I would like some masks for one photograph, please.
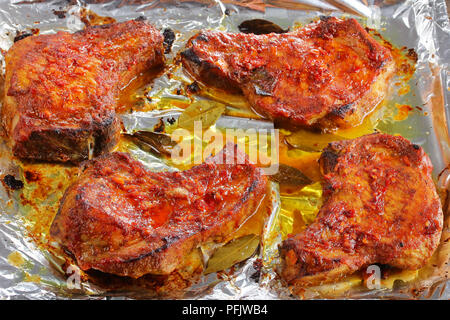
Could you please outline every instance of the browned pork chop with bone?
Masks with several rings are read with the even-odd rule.
[[[121,88],[142,72],[164,63],[163,35],[147,22],[138,20],[91,27],[72,34],[61,31],[54,34],[30,36],[15,43],[6,54],[5,96],[1,114],[2,125],[7,134],[9,143],[15,156],[33,160],[78,162],[110,150],[116,145],[120,131],[120,122],[115,112],[117,97]]]
[[[291,285],[298,289],[303,287],[336,281],[366,266],[377,263],[403,269],[415,270],[421,268],[429,260],[439,243],[443,225],[443,214],[440,201],[431,176],[432,168],[430,160],[421,147],[411,143],[403,137],[384,134],[372,134],[352,140],[331,143],[324,151],[320,159],[320,165],[324,175],[324,202],[315,220],[305,231],[291,236],[281,244],[280,250],[283,263],[281,275]]]
[[[360,124],[366,115],[373,110],[386,95],[390,79],[394,72],[394,62],[390,51],[381,45],[361,27],[355,19],[347,19],[343,20],[332,17],[326,17],[321,20],[289,33],[260,35],[211,31],[202,31],[190,39],[182,56],[183,64],[192,75],[206,83],[227,90],[242,92],[256,112],[271,119],[284,126],[319,128],[325,130],[352,127]]]
[[[187,268],[193,273],[199,266],[201,259],[194,259],[200,245],[210,242],[221,243],[229,238],[250,217],[256,212],[266,195],[267,181],[261,170],[250,163],[235,146],[228,145],[224,150],[204,163],[182,172],[164,172],[156,173],[149,171],[140,163],[124,153],[112,153],[87,162],[81,176],[66,192],[61,202],[60,209],[51,227],[51,235],[74,255],[79,266],[84,270],[94,269],[107,273],[137,278],[147,274],[168,275],[182,268]]]

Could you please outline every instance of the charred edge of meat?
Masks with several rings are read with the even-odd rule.
[[[353,113],[354,111],[353,107],[353,103],[350,103],[345,105],[335,108],[334,107],[330,113],[330,115],[338,117],[344,119],[349,113]]]
[[[105,23],[107,24],[97,25],[90,25],[87,27],[94,29],[106,29],[110,28],[112,23]],[[85,32],[87,30],[85,29],[79,31],[81,34],[81,32]]]
[[[188,72],[197,76],[194,77],[202,79],[202,83],[212,86],[216,88],[222,89],[226,90],[231,93],[240,93],[242,92],[238,85],[222,75],[222,70],[217,66],[207,61],[202,60],[195,52],[194,48],[189,48],[181,52],[181,55],[184,60],[183,63]]]
[[[14,40],[14,43],[28,37],[33,35],[32,33],[28,32],[19,32],[18,30],[16,37],[15,35],[13,42]]]
[[[195,52],[193,48],[189,48],[181,52],[181,56],[190,61],[200,66],[202,65],[202,61]]]
[[[206,43],[210,42],[209,41],[208,37],[204,34],[202,34],[198,35],[195,39],[195,41],[201,41]]]
[[[197,82],[198,81],[195,81],[193,82],[187,86],[187,90],[191,93],[198,93],[200,90],[200,88]]]
[[[157,248],[147,253],[141,255],[135,258],[128,259],[123,261],[123,263],[129,263],[138,261],[150,256],[152,256],[161,252],[167,249],[174,243],[178,240],[179,240],[179,237],[175,236],[171,236],[169,237],[165,237],[161,239],[164,241],[164,244]]]
[[[88,127],[68,128],[54,128],[43,130],[35,130],[31,132],[27,140],[16,143],[13,148],[13,154],[18,157],[38,161],[66,161],[74,163],[78,163],[89,158],[89,149],[93,150],[93,155],[97,156],[111,149],[117,143],[120,130],[120,121],[113,113],[109,117],[98,123],[93,123],[93,129]]]
[[[16,143],[13,148],[13,153],[16,157],[32,159],[39,161],[44,161],[52,159],[58,161],[78,161],[88,159],[88,153],[83,142],[88,140],[90,133],[84,128],[73,128],[69,130],[62,130],[57,128],[52,130],[44,130],[32,131],[26,141]],[[71,151],[70,156],[64,155],[67,150]]]
[[[335,167],[337,163],[337,161],[339,157],[339,154],[333,147],[331,143],[327,148],[325,148],[319,160],[320,162],[320,167],[324,169],[322,169],[324,173],[332,171]]]
[[[185,294],[185,289],[189,287],[200,279],[203,268],[201,267],[194,270],[193,274],[188,277],[181,272],[176,270],[168,275],[163,275],[147,274],[137,279],[130,277],[104,273],[94,269],[87,270],[86,273],[89,277],[89,281],[101,287],[106,288],[110,291],[120,291],[127,290],[127,288],[134,290],[137,288],[141,288],[145,290],[146,297],[150,298],[163,297],[173,299],[182,299]]]
[[[105,152],[107,152],[114,146],[118,143],[119,136],[121,128],[120,120],[115,116],[115,112],[107,118],[103,120],[98,128],[94,133],[95,140],[94,151],[94,155],[97,156]]]
[[[168,28],[166,29],[164,29],[163,34],[164,39],[163,42],[165,50],[164,53],[167,54],[171,52],[172,45],[176,38],[174,31]]]

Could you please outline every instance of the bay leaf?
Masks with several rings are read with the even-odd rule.
[[[176,36],[173,30],[169,28],[165,29],[164,28],[163,35],[164,39],[163,44],[164,44],[165,52],[163,53],[167,54],[171,52],[172,46],[176,38]]]
[[[207,267],[204,273],[207,274],[228,269],[237,263],[245,260],[254,254],[259,244],[259,236],[254,234],[250,234],[233,240],[216,250],[209,260]]]
[[[201,100],[192,104],[183,111],[178,120],[178,127],[186,129],[192,131],[194,130],[194,121],[200,121],[202,125],[202,129],[205,130],[214,124],[217,120],[225,111],[225,105],[214,101],[206,100]]]
[[[323,150],[329,143],[335,141],[346,140],[346,138],[335,134],[325,133],[321,133],[313,132],[305,130],[299,130],[290,135],[285,137],[285,141],[291,146],[298,149],[309,152],[319,152]]]
[[[243,33],[250,34],[250,33],[258,35],[264,34],[275,33],[285,33],[289,31],[289,29],[284,30],[278,25],[273,22],[267,20],[261,19],[254,19],[248,20],[242,22],[237,28]]]
[[[305,186],[313,182],[298,169],[285,164],[280,163],[279,166],[278,171],[276,174],[269,176],[270,180],[278,182],[280,184],[295,186]]]

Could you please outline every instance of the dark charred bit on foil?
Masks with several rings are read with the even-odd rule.
[[[251,34],[261,35],[262,34],[277,33],[279,34],[288,32],[289,28],[285,30],[278,25],[270,21],[262,19],[254,19],[250,20],[247,20],[241,23],[238,28],[242,33]]]
[[[20,180],[17,179],[12,175],[9,174],[4,176],[3,181],[10,189],[17,190],[21,189],[24,187],[24,183]]]
[[[188,85],[187,87],[187,91],[190,93],[194,93],[194,94],[199,92],[200,90],[200,88],[197,82],[195,80],[194,82]]]
[[[261,271],[263,264],[261,259],[256,259],[253,263],[253,267],[255,270],[255,272],[254,273],[250,275],[250,277],[253,281],[258,283],[260,279],[261,275]]]
[[[53,9],[52,12],[52,13],[60,19],[62,19],[66,18],[66,14],[67,12],[63,10],[57,10]]]
[[[415,50],[414,48],[408,48],[407,51],[406,55],[412,62],[417,63],[418,59],[418,55]]]
[[[172,118],[167,119],[167,122],[172,125],[176,122],[176,119],[174,117],[170,117]]]
[[[164,42],[165,52],[163,53],[167,54],[170,53],[173,43],[174,42],[176,37],[174,31],[168,28],[166,29],[164,29],[163,33],[164,39],[163,44]]]
[[[144,16],[142,15],[136,18],[135,17],[135,21],[145,21],[148,19]]]
[[[159,122],[154,126],[153,131],[157,133],[159,133],[164,132],[165,128],[165,125],[163,120],[161,119],[159,119]]]
[[[331,17],[332,16],[328,16],[323,15],[319,16],[319,18],[320,20],[325,22],[329,20]]]

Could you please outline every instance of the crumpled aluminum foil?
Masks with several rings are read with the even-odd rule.
[[[381,131],[400,134],[423,147],[431,158],[434,166],[434,175],[444,199],[450,183],[450,175],[446,168],[450,161],[450,142],[448,122],[450,118],[449,103],[450,75],[449,71],[450,51],[450,27],[444,0],[394,1],[365,0],[361,1],[347,0],[321,1],[317,0],[292,1],[274,0],[223,1],[215,0],[190,1],[142,0],[95,1],[68,3],[64,1],[30,2],[2,0],[0,4],[0,49],[6,51],[12,44],[17,31],[29,31],[37,27],[41,34],[52,33],[58,30],[76,31],[85,27],[79,17],[80,8],[86,8],[102,16],[114,17],[118,22],[144,16],[160,29],[169,28],[176,31],[177,37],[169,57],[173,58],[184,45],[185,41],[200,29],[217,29],[236,32],[238,24],[245,20],[259,18],[270,20],[285,28],[291,27],[296,23],[304,24],[320,15],[354,16],[366,25],[379,31],[385,38],[398,47],[413,48],[418,56],[415,74],[409,82],[411,89],[409,93],[392,97],[395,103],[421,107],[424,113],[414,112],[403,122],[380,121],[376,127]],[[133,292],[122,293],[112,296],[93,284],[83,282],[81,290],[71,289],[61,268],[59,259],[37,245],[29,236],[25,208],[21,203],[21,191],[12,191],[0,186],[0,299],[63,299],[67,298],[90,299],[125,298],[146,298],[145,294]],[[272,236],[280,233],[280,196],[277,184],[272,183],[274,196],[272,213],[266,224],[260,254],[239,265],[235,273],[219,280],[215,274],[202,278],[201,282],[190,288],[185,297],[203,299],[288,299],[293,297],[276,277],[272,268],[276,263],[277,246],[282,238]],[[450,298],[450,286],[447,280],[440,275],[431,274],[428,279],[422,279],[422,291],[401,290],[350,291],[336,297],[353,298]],[[136,112],[122,116],[127,131],[149,128],[149,113]],[[19,165],[11,161],[8,148],[0,144],[0,176],[7,174],[23,174]],[[160,159],[135,148],[132,154],[154,170],[172,170]],[[223,117],[219,122],[224,126],[248,126],[266,128],[267,122],[249,122],[243,125],[239,120]],[[154,87],[161,88],[177,85],[163,76],[154,81]],[[322,297],[314,290],[306,293],[305,298]],[[263,262],[262,270],[254,269],[257,258]],[[448,207],[443,209],[446,213],[447,233],[449,218]],[[260,281],[255,281],[254,272],[261,272]],[[449,248],[442,248],[443,255],[447,260]],[[56,193],[48,196],[56,201],[60,195]],[[179,109],[167,111],[177,113]]]

